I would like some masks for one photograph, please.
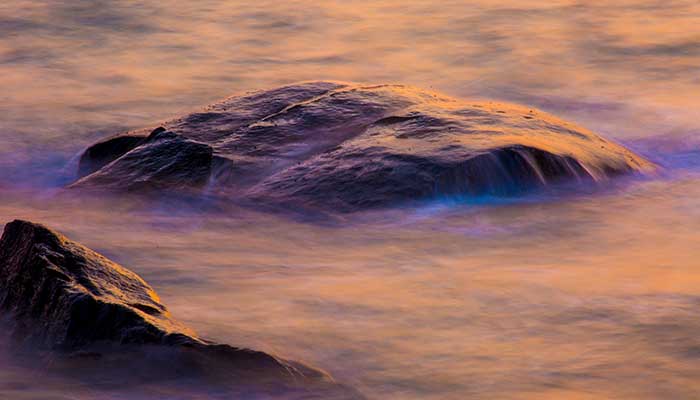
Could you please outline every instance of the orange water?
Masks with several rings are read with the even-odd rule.
[[[253,347],[317,365],[374,399],[692,399],[700,397],[700,317],[700,144],[700,81],[700,9],[695,1],[571,1],[319,2],[109,1],[8,1],[0,9],[0,223],[19,217],[46,223],[138,272],[156,289],[174,314],[208,338]],[[663,175],[580,196],[532,198],[512,204],[464,205],[437,203],[427,207],[347,216],[341,221],[296,220],[244,210],[176,209],[136,205],[121,200],[56,198],[51,191],[70,176],[71,157],[93,139],[128,128],[147,126],[232,94],[307,79],[405,83],[439,90],[458,97],[484,97],[533,105],[626,144],[666,167]],[[98,390],[86,383],[67,382],[13,366],[0,351],[0,398],[137,398],[118,390]]]

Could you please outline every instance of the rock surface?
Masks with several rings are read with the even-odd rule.
[[[78,176],[80,177],[88,175],[100,169],[141,144],[147,138],[144,136],[135,136],[126,135],[122,136],[118,136],[106,139],[93,145],[89,148],[85,150],[80,159],[78,167]]]
[[[40,225],[22,221],[14,221],[6,225],[0,244],[0,306],[3,311],[12,313],[24,340],[60,348],[75,348],[101,340],[123,343],[165,343],[170,335],[184,334],[186,329],[173,321],[151,287],[135,274],[92,251]]]
[[[82,157],[81,164],[96,166],[114,156],[114,161],[81,178],[73,187],[141,188],[146,187],[195,187],[235,197],[287,204],[294,203],[349,211],[444,196],[514,195],[554,183],[570,181],[602,181],[620,174],[650,172],[655,166],[634,153],[587,130],[533,109],[503,103],[463,101],[428,91],[401,85],[367,86],[334,82],[308,82],[226,99],[203,110],[165,123],[162,128],[171,140],[178,138],[190,147],[205,146],[194,153],[200,154],[193,168],[184,161],[190,154],[167,146],[155,146],[146,140],[124,154],[119,154],[126,146],[117,146],[122,140],[132,144],[139,138],[145,138],[147,130],[114,138],[90,147]],[[106,146],[115,150],[108,157],[99,156]],[[211,158],[204,157],[205,148],[211,149]],[[208,182],[203,185],[204,175],[208,175]]]
[[[16,220],[6,225],[0,243],[0,309],[5,318],[10,320],[12,336],[26,347],[45,349],[69,356],[71,370],[79,370],[75,365],[82,365],[81,376],[106,367],[116,373],[117,366],[130,370],[139,370],[138,375],[193,379],[199,374],[208,380],[215,378],[234,389],[261,390],[266,393],[302,393],[284,398],[303,398],[309,394],[345,399],[362,398],[356,392],[335,383],[325,373],[298,363],[282,360],[265,353],[213,343],[200,338],[191,330],[174,320],[151,287],[136,274],[89,249],[41,225]],[[75,354],[90,356],[76,364]],[[55,364],[60,361],[54,357],[51,362]],[[98,361],[89,361],[97,355]]]
[[[81,158],[80,165],[96,165],[104,159],[114,158],[114,160],[74,183],[73,187],[96,187],[124,191],[181,190],[200,188],[206,184],[211,174],[213,148],[205,144],[188,140],[171,132],[155,129],[149,137],[127,136],[117,137],[92,147]],[[126,149],[127,145],[115,145],[99,154],[109,155],[95,160],[95,146],[104,147],[108,144],[125,142],[127,138],[132,140],[127,143],[136,146],[120,155],[116,154]]]

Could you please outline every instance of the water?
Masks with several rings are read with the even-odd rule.
[[[573,2],[569,1],[479,2],[286,2],[85,1],[8,1],[0,5],[0,222],[21,218],[43,222],[138,272],[157,290],[174,315],[208,338],[276,353],[321,367],[372,398],[400,399],[697,398],[700,394],[700,323],[696,311],[700,301],[700,143],[700,73],[700,6],[692,1]],[[338,220],[296,220],[249,210],[157,207],[116,200],[55,197],[55,188],[69,179],[74,154],[97,138],[126,129],[148,126],[236,93],[307,79],[408,83],[462,97],[494,98],[538,107],[625,144],[666,168],[660,176],[582,195],[531,197],[521,202],[474,204],[436,203],[427,207],[347,215]],[[136,388],[131,392],[44,376],[12,361],[1,351],[0,398],[136,398],[134,393],[171,398],[166,388]]]

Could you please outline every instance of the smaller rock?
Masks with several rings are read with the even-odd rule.
[[[151,140],[153,139],[160,134],[167,131],[166,130],[164,127],[159,127],[151,131],[151,132],[147,138],[147,140]]]
[[[78,166],[78,178],[83,177],[92,173],[100,169],[136,147],[144,141],[145,136],[125,135],[119,135],[99,142],[87,148],[83,153],[80,158]]]
[[[104,372],[109,371],[109,379],[128,384],[138,381],[159,379],[178,382],[185,380],[215,384],[217,389],[237,394],[231,398],[286,398],[310,398],[361,399],[361,395],[352,389],[337,384],[325,373],[297,362],[283,360],[263,352],[218,344],[199,338],[193,331],[174,320],[153,289],[135,273],[41,225],[16,219],[6,225],[0,243],[0,313],[10,321],[9,333],[18,344],[17,348],[27,348],[53,352],[47,366],[76,379],[91,381],[105,379]]]
[[[208,145],[190,140],[177,135],[162,128],[157,128],[147,138],[142,140],[137,146],[95,172],[80,179],[69,187],[94,188],[123,191],[140,192],[167,190],[180,191],[204,186],[209,179],[212,167],[213,149]]]
[[[166,343],[190,337],[189,342],[198,342],[192,336],[192,332],[173,320],[151,287],[137,275],[87,248],[69,240],[57,233],[37,224],[16,220],[6,225],[0,244],[0,309],[11,313],[17,322],[16,331],[23,340],[53,348],[73,349],[88,344],[100,341],[110,341],[124,344],[133,343]]]

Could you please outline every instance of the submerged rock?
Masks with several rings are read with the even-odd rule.
[[[388,205],[448,195],[473,196],[486,195],[509,196],[555,183],[570,181],[602,181],[620,174],[650,171],[655,167],[638,155],[589,131],[536,110],[514,105],[491,102],[470,102],[399,84],[369,86],[332,82],[310,82],[230,98],[196,113],[165,123],[162,130],[188,143],[196,143],[211,149],[211,158],[202,157],[193,168],[181,161],[188,155],[162,148],[150,148],[147,140],[72,185],[125,189],[151,187],[197,187],[228,196],[284,204],[292,203],[347,210]],[[88,149],[83,157],[86,164],[98,165],[92,161],[100,143]],[[111,139],[113,143],[135,136],[131,134]],[[154,169],[158,170],[158,179],[150,179]],[[124,148],[113,145],[116,154]],[[200,183],[208,173],[207,185]]]
[[[0,309],[5,319],[11,319],[11,336],[28,347],[51,350],[67,356],[63,359],[52,357],[52,364],[63,362],[72,373],[79,371],[81,376],[98,371],[117,369],[138,371],[138,376],[192,379],[200,375],[208,380],[214,378],[236,390],[252,390],[312,393],[346,399],[361,398],[357,393],[334,383],[325,373],[298,363],[280,359],[262,352],[213,343],[200,338],[191,330],[173,319],[152,288],[136,274],[89,249],[41,225],[16,220],[6,225],[0,243]]]

